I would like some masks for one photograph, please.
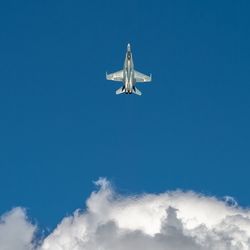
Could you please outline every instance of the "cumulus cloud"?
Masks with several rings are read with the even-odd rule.
[[[3,215],[0,219],[0,249],[3,250],[29,250],[33,249],[34,245],[32,243],[33,239],[36,229],[36,227],[29,222],[24,209],[18,207]]]
[[[86,211],[76,210],[72,216],[64,218],[54,231],[43,240],[39,247],[35,247],[32,243],[36,227],[29,223],[23,209],[14,210],[2,217],[0,228],[0,249],[9,250],[28,250],[32,249],[41,250],[150,250],[222,250],[250,250],[250,210],[241,208],[237,204],[232,197],[227,197],[223,200],[221,200],[192,192],[187,192],[177,191],[158,194],[145,194],[130,196],[123,196],[118,194],[113,190],[108,181],[104,179],[101,179],[96,183],[100,188],[91,194],[86,204]],[[18,226],[12,237],[12,241],[5,239],[5,235],[9,235],[8,231],[14,230],[11,228],[16,222]],[[23,238],[18,232],[18,227],[25,233]],[[16,245],[11,245],[13,241],[18,242]],[[16,212],[20,214],[15,218]]]

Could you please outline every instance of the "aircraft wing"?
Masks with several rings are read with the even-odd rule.
[[[152,75],[148,76],[135,70],[134,71],[134,76],[136,80],[136,82],[150,82],[152,80],[152,76],[150,76]]]
[[[119,81],[123,81],[123,70],[122,70],[109,74],[106,73],[106,79],[108,80]]]

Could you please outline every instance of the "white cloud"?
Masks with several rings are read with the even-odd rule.
[[[25,210],[21,208],[16,208],[0,217],[0,249],[3,250],[31,250],[33,247],[32,241],[36,230],[36,227],[29,222],[26,216]]]
[[[239,208],[235,201],[230,197],[226,197],[224,201],[192,192],[186,192],[178,191],[159,194],[145,194],[133,196],[122,196],[114,192],[109,183],[104,179],[100,179],[96,184],[100,186],[99,190],[92,193],[87,202],[86,210],[82,212],[78,210],[71,216],[65,218],[57,227],[42,243],[38,250],[153,250],[190,250],[250,250],[250,210]],[[30,250],[32,246],[31,242],[35,229],[27,220],[23,210],[19,209],[22,216],[17,216],[16,221],[13,215],[15,210],[4,216],[5,223],[0,224],[0,250]],[[12,241],[5,241],[1,235],[2,230],[6,232],[13,230],[11,226],[7,226],[6,222],[12,220],[13,225],[18,224],[25,233],[26,238],[22,240],[19,233],[13,235],[12,240],[16,242],[22,242],[22,244],[10,245]],[[5,248],[2,248],[2,241],[5,244]]]

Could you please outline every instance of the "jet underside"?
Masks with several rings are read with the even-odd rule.
[[[148,76],[135,70],[134,67],[133,59],[130,44],[128,44],[124,64],[124,66],[122,70],[110,74],[106,74],[106,79],[123,83],[123,86],[119,88],[116,92],[117,95],[123,93],[127,94],[131,94],[133,93],[137,95],[141,95],[142,94],[134,85],[138,82],[150,82],[152,79],[152,75]]]

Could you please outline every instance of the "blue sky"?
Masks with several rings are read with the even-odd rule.
[[[41,225],[52,227],[65,215],[84,205],[85,200],[93,189],[93,182],[103,175],[111,180],[121,193],[157,192],[178,189],[191,190],[221,197],[225,195],[234,196],[243,206],[250,206],[249,191],[250,107],[250,32],[249,1],[156,1],[66,1],[13,1],[0,3],[0,195],[0,214],[18,205],[29,208],[29,212]],[[115,96],[114,91],[121,85],[105,80],[105,71],[112,72],[122,68],[127,42],[132,44],[135,67],[141,72],[154,74],[152,84],[137,86],[143,93],[143,97],[131,96]]]

